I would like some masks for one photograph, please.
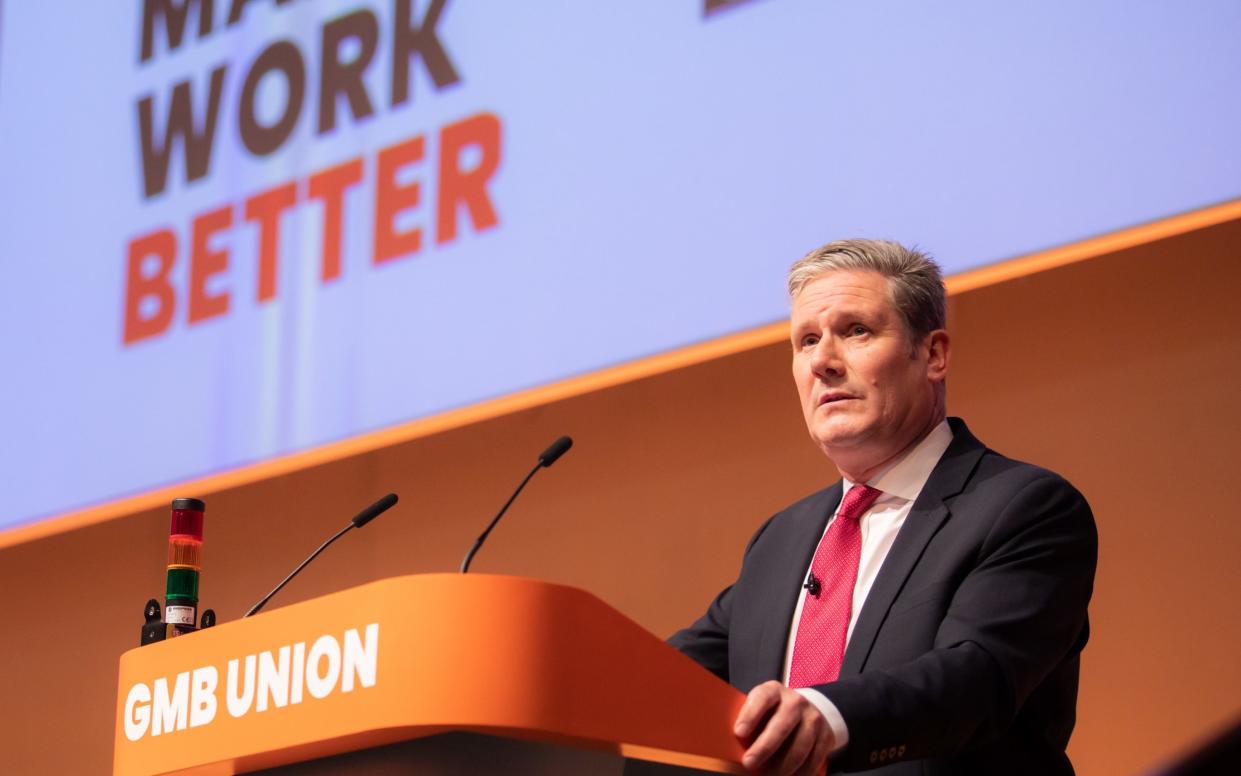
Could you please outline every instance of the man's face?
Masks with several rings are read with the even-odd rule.
[[[894,305],[888,279],[873,271],[838,270],[824,273],[804,286],[792,303],[791,326],[794,374],[809,434],[836,464],[850,476],[865,476],[904,450],[941,419],[936,387],[946,376],[948,339],[942,329],[912,344],[901,314]]]

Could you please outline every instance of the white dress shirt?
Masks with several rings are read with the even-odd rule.
[[[859,614],[879,571],[912,507],[934,468],[952,441],[953,435],[945,419],[915,446],[876,474],[865,484],[882,491],[882,495],[860,519],[861,549],[858,573],[854,589],[846,642],[851,636]],[[821,693],[810,688],[796,689],[822,712],[832,731],[834,738],[831,754],[837,753],[847,745],[849,736],[847,727],[838,709]],[[782,681],[787,685],[796,638],[806,594],[803,587],[790,624],[782,676]],[[854,483],[844,478],[842,496]],[[827,524],[835,520],[839,504]]]

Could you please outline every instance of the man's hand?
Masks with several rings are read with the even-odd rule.
[[[734,732],[741,739],[753,739],[743,758],[743,764],[746,768],[772,774],[820,774],[824,772],[832,741],[832,733],[825,719],[817,708],[797,692],[773,680],[760,685],[750,691],[735,723]]]

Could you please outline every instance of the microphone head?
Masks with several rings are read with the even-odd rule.
[[[571,448],[573,441],[568,435],[560,437],[556,440],[545,450],[540,455],[538,460],[542,467],[549,467],[554,463],[566,452]]]
[[[397,503],[399,497],[394,493],[389,493],[362,511],[351,519],[355,527],[360,528]]]

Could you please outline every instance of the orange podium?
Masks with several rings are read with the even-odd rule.
[[[431,574],[387,579],[125,652],[120,660],[114,764],[116,776],[170,773],[228,774],[273,769],[280,773],[329,773],[338,769],[299,770],[291,764],[337,762],[341,771],[365,773],[365,757],[428,757],[442,765],[446,761],[435,740],[454,750],[459,772],[502,771],[490,740],[610,758],[623,764],[623,758],[689,769],[739,773],[743,748],[730,730],[744,696],[597,598],[579,589],[527,579],[485,575]],[[419,769],[451,773],[452,766]],[[489,759],[469,765],[470,756]]]

